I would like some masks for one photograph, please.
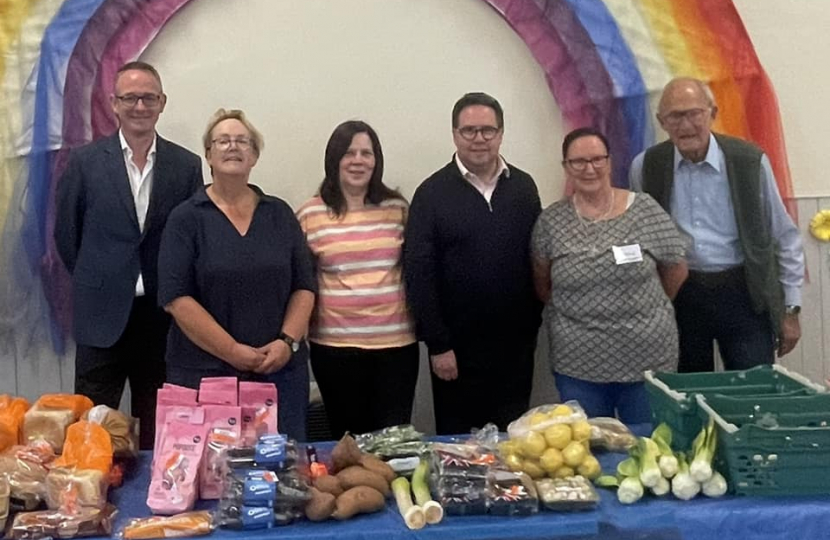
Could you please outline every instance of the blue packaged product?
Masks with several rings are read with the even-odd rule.
[[[254,460],[258,466],[276,466],[282,464],[286,458],[285,444],[280,444],[258,443],[255,448]]]
[[[274,514],[273,509],[266,507],[253,507],[243,506],[240,510],[239,517],[242,529],[246,530],[272,528],[274,522]]]
[[[258,479],[249,479],[244,481],[244,486],[242,494],[242,501],[245,506],[271,506],[276,496],[276,483]]]

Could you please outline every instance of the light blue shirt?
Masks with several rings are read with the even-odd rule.
[[[744,258],[740,243],[725,165],[725,156],[713,135],[711,135],[706,158],[697,164],[684,159],[678,150],[674,149],[674,180],[670,202],[671,214],[678,228],[687,241],[687,259],[690,269],[705,272],[723,271],[743,263]],[[760,176],[763,219],[769,219],[772,235],[777,241],[781,283],[786,305],[801,305],[801,289],[804,278],[804,256],[801,235],[783,205],[768,158],[764,154],[761,159]],[[632,191],[641,191],[644,152],[636,156],[629,171],[629,180]]]

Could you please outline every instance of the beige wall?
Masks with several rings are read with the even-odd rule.
[[[750,35],[762,64],[771,78],[779,100],[795,194],[799,197],[827,197],[830,193],[827,161],[829,140],[830,110],[825,103],[830,76],[830,3],[818,0],[733,0]]]
[[[387,159],[387,182],[409,197],[421,180],[449,159],[453,149],[449,124],[450,107],[463,92],[483,89],[499,98],[506,111],[505,157],[535,176],[545,205],[559,197],[563,187],[558,152],[564,126],[540,68],[516,33],[482,0],[201,0],[192,2],[164,28],[143,57],[160,67],[170,101],[159,128],[163,134],[198,151],[202,126],[218,106],[244,108],[266,137],[266,150],[255,171],[253,181],[296,206],[312,194],[322,176],[323,147],[334,126],[345,119],[363,118],[378,130]],[[830,11],[823,2],[802,0],[734,0],[779,95],[796,194],[801,197],[830,195],[830,183],[823,178],[826,137],[819,137],[830,118],[820,94],[828,77],[827,52],[830,48]]]

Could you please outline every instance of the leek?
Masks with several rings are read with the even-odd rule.
[[[426,523],[430,524],[434,524],[438,523],[442,520],[444,513],[442,506],[437,502],[433,500],[427,483],[428,464],[426,460],[421,461],[413,473],[411,486],[417,504],[422,508],[425,518]]]
[[[410,482],[404,477],[398,477],[393,481],[391,485],[396,501],[398,509],[408,528],[414,530],[423,528],[426,522],[423,510],[420,506],[414,505],[410,493]]]

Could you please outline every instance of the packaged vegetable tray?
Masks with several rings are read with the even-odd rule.
[[[727,480],[730,491],[738,495],[825,495],[830,493],[830,395],[820,394],[811,396],[769,397],[739,400],[722,396],[695,396],[699,419],[703,424],[713,418],[718,437],[714,466]]]
[[[695,395],[729,397],[735,402],[752,401],[758,398],[785,398],[828,393],[826,388],[810,381],[805,377],[778,365],[756,367],[747,370],[699,373],[655,373],[649,370],[645,372],[645,381],[652,412],[652,421],[654,425],[664,422],[670,426],[674,434],[672,445],[677,450],[688,448],[694,438],[703,427]]]

